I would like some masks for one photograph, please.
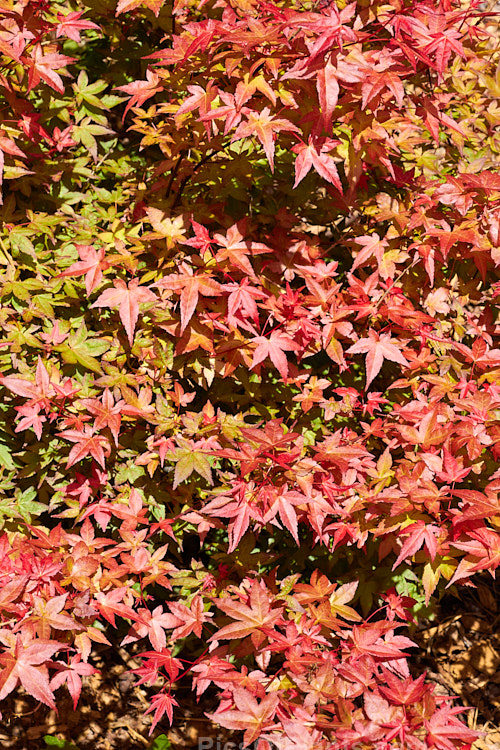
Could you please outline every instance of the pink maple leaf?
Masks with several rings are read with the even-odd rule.
[[[83,11],[74,11],[65,15],[58,13],[59,24],[56,28],[56,37],[66,36],[79,44],[81,40],[80,32],[86,30],[100,30],[100,27],[96,24],[83,18],[82,20]]]
[[[154,711],[154,718],[149,732],[149,736],[151,735],[156,725],[165,714],[167,715],[170,724],[172,724],[173,718],[173,706],[180,706],[170,693],[159,693],[151,697],[151,706],[146,710],[144,716]]]
[[[109,263],[104,260],[105,252],[103,248],[96,250],[94,247],[85,245],[75,245],[81,260],[74,263],[68,268],[59,274],[58,277],[64,277],[79,276],[85,274],[86,291],[88,296],[98,286],[102,279],[102,271],[109,267]]]
[[[252,362],[251,369],[262,362],[268,356],[286,382],[288,373],[288,362],[284,351],[298,351],[301,347],[286,334],[275,331],[267,338],[263,336],[254,337],[251,341],[257,345]]]
[[[233,142],[243,138],[254,136],[260,141],[263,146],[272,172],[274,171],[275,133],[284,130],[291,132],[300,132],[298,128],[286,119],[279,119],[272,116],[268,107],[263,108],[261,112],[256,111],[243,107],[242,112],[246,115],[247,120],[241,123],[236,130],[231,140]]]
[[[81,661],[81,655],[78,654],[72,657],[69,664],[62,662],[55,662],[53,666],[58,666],[61,670],[50,680],[50,688],[54,690],[66,683],[71,696],[73,700],[73,709],[76,710],[82,687],[82,682],[81,677],[93,674],[98,671],[89,664]]]
[[[368,337],[361,339],[348,349],[346,353],[366,353],[366,389],[380,371],[384,358],[393,361],[406,367],[410,365],[398,348],[401,344],[391,338],[390,334],[379,334],[370,328]]]
[[[375,256],[378,264],[381,265],[384,253],[384,249],[389,245],[385,238],[381,239],[377,232],[372,235],[368,235],[356,237],[355,242],[363,247],[363,249],[359,251],[356,257],[351,270],[354,270],[361,265],[365,265],[372,256]]]
[[[136,279],[132,279],[127,286],[125,281],[117,278],[114,282],[114,288],[106,289],[90,307],[118,307],[120,317],[128,336],[130,345],[132,347],[135,328],[137,322],[139,311],[139,304],[144,303],[151,302],[157,299],[156,295],[150,288],[143,286],[139,286],[139,281]]]
[[[116,89],[131,95],[124,112],[122,119],[124,119],[129,109],[135,106],[140,107],[147,100],[163,89],[158,74],[154,71],[148,69],[146,72],[146,80],[137,80],[125,85],[116,87]]]
[[[110,452],[110,446],[106,437],[99,434],[95,434],[93,428],[86,426],[81,430],[66,430],[58,434],[75,444],[71,450],[68,458],[67,469],[90,454],[100,465],[105,469],[105,458]]]
[[[42,80],[59,93],[64,94],[64,85],[60,76],[56,71],[73,62],[73,58],[53,52],[44,55],[41,45],[37,44],[34,48],[30,57],[25,57],[21,58],[28,70],[28,86],[29,90],[33,89]]]
[[[259,704],[257,700],[249,691],[242,688],[238,688],[233,691],[234,702],[237,710],[226,710],[211,714],[205,714],[211,719],[227,729],[244,731],[244,745],[248,745],[258,738],[261,733],[272,728],[272,724],[279,702],[279,697],[276,692],[268,693]]]
[[[48,669],[43,663],[57,651],[65,647],[60,643],[52,640],[36,639],[25,641],[19,634],[15,636],[9,632],[10,650],[0,653],[0,700],[4,699],[20,682],[26,691],[36,699],[55,709],[54,697],[49,684]]]
[[[308,145],[303,143],[295,145],[291,150],[297,154],[295,165],[295,182],[293,187],[295,188],[313,167],[319,175],[332,184],[342,193],[342,186],[335,162],[333,158],[328,152],[338,141],[330,141],[326,143],[318,150],[311,140]]]

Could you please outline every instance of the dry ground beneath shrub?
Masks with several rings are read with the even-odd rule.
[[[482,732],[482,737],[473,745],[473,750],[500,750],[500,591],[495,580],[487,574],[476,579],[477,589],[461,587],[459,591],[460,598],[448,596],[442,600],[435,619],[421,628],[413,637],[420,647],[420,651],[415,660],[417,672],[426,671],[428,679],[436,684],[436,692],[456,697],[461,704],[471,707],[466,719],[469,726]]]
[[[128,670],[139,665],[122,649],[103,648],[93,662],[100,672],[84,679],[84,686],[78,708],[74,711],[69,694],[65,696],[62,689],[58,694],[58,713],[37,702],[28,695],[19,693],[6,699],[2,704],[3,724],[0,728],[0,747],[5,750],[48,750],[43,736],[50,735],[72,742],[81,750],[143,750],[151,745],[153,738],[165,732],[172,742],[172,750],[192,750],[199,748],[199,737],[224,737],[224,730],[219,730],[204,716],[204,712],[214,710],[217,701],[209,695],[198,705],[189,685],[180,685],[176,694],[183,709],[178,709],[174,726],[169,728],[167,722],[161,722],[152,737],[148,736],[152,718],[143,716],[149,706],[148,695],[154,691],[134,686],[135,678]]]
[[[427,670],[427,676],[435,684],[437,693],[457,696],[458,702],[472,707],[467,716],[468,725],[484,732],[472,750],[500,750],[500,587],[488,574],[477,578],[477,589],[460,587],[460,598],[445,596],[433,621],[424,624],[412,637],[421,648],[414,661],[415,675]],[[135,678],[127,671],[139,665],[124,649],[102,647],[93,663],[101,672],[86,678],[79,707],[74,712],[69,696],[59,701],[59,714],[23,695],[10,696],[2,706],[4,723],[0,730],[0,748],[7,750],[46,750],[44,735],[51,735],[71,741],[81,750],[146,750],[153,740],[148,735],[151,719],[143,715],[149,705],[148,694],[154,691],[134,686]],[[240,741],[238,737],[213,726],[204,714],[214,709],[217,702],[213,695],[207,694],[197,703],[188,683],[180,685],[177,695],[181,708],[176,710],[174,727],[169,728],[167,722],[160,722],[152,737],[166,733],[174,750],[198,750],[200,737],[219,739],[223,745],[227,740]]]

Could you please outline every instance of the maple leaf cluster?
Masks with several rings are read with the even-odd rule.
[[[94,645],[140,644],[137,682],[150,687],[150,731],[183,713],[181,684],[189,679],[198,696],[216,687],[220,702],[208,718],[259,748],[334,750],[358,743],[371,750],[403,745],[415,750],[466,750],[477,736],[459,717],[461,710],[411,671],[412,631],[420,613],[429,613],[443,592],[500,567],[500,332],[497,301],[500,295],[499,58],[479,2],[404,0],[329,3],[275,2],[124,0],[96,5],[0,1],[0,94],[2,98],[0,242],[0,701],[20,687],[52,710],[66,687],[77,705],[84,679],[93,672]]]

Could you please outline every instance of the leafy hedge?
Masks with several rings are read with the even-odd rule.
[[[19,687],[52,708],[66,683],[77,706],[83,677],[92,673],[92,644],[141,642],[138,684],[151,684],[151,730],[183,708],[175,684],[189,675],[198,696],[215,686],[221,699],[212,720],[265,750],[407,747],[414,750],[467,748],[476,736],[457,716],[461,711],[408,671],[413,619],[429,615],[444,589],[500,565],[500,356],[496,301],[500,293],[499,56],[477,1],[363,0],[356,2],[225,0],[106,0],[0,0],[0,148],[4,198],[0,211],[2,426],[0,449],[0,700]]]

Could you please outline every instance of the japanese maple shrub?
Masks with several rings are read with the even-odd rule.
[[[2,433],[0,447],[0,700],[19,687],[53,709],[66,685],[77,705],[83,676],[93,673],[93,644],[121,643],[143,654],[137,684],[150,685],[151,732],[183,712],[178,682],[190,678],[198,696],[216,688],[221,701],[209,718],[264,750],[334,750],[338,748],[449,750],[469,747],[476,736],[458,716],[462,708],[435,694],[423,676],[412,677],[408,625],[446,590],[500,565],[500,354],[497,298],[500,294],[499,55],[479,3],[450,0],[274,0],[86,0],[0,0],[0,165],[3,178],[0,239]]]

